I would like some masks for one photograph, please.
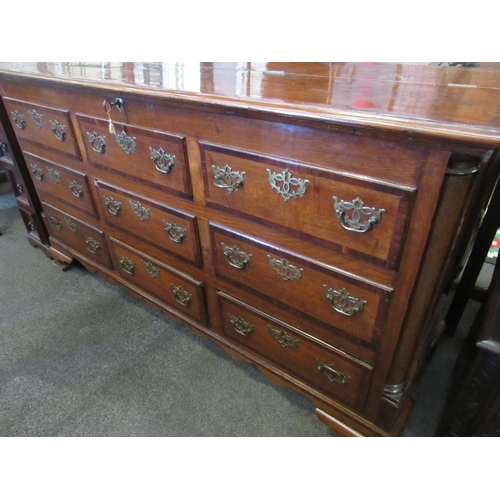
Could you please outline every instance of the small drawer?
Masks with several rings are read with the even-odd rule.
[[[415,190],[351,177],[348,175],[319,168],[207,144],[199,143],[203,167],[207,205],[259,222],[302,239],[306,239],[337,252],[349,254],[392,269],[396,269]]]
[[[4,129],[1,123],[0,124],[0,158],[8,160],[10,163],[12,160],[12,155],[10,145],[7,139],[7,137]]]
[[[80,255],[86,259],[93,260],[111,269],[111,263],[104,235],[102,231],[42,201],[46,225],[49,231],[51,238],[58,242],[69,247],[77,256]]]
[[[324,392],[358,409],[362,407],[365,400],[372,372],[371,366],[347,354],[319,342],[310,335],[244,303],[220,291],[218,295],[223,331],[225,335],[258,354],[270,360],[294,375]]]
[[[43,148],[61,153],[70,157],[81,159],[81,157],[70,118],[69,111],[40,105],[39,104],[5,98],[4,100],[7,111],[18,139],[22,142],[34,143]]]
[[[162,251],[173,254],[178,258],[200,268],[202,264],[196,217],[130,192],[122,190],[114,186],[96,180],[99,201],[106,221],[109,225],[122,231],[131,234],[145,242],[153,245]]]
[[[10,165],[8,169],[6,169],[7,175],[13,187],[13,190],[18,202],[27,206],[31,206],[29,199],[29,195],[27,191],[26,185],[18,168],[14,165]]]
[[[216,273],[218,277],[258,295],[288,310],[292,309],[296,314],[333,332],[343,335],[347,334],[361,340],[368,346],[372,348],[378,345],[392,290],[384,287],[362,281],[342,274],[303,257],[290,253],[236,232],[211,223],[210,228]]]
[[[42,201],[50,201],[45,199],[45,196],[51,196],[56,198],[66,205],[77,209],[92,217],[97,218],[95,207],[89,187],[88,179],[87,175],[41,158],[29,153],[25,153],[26,162],[34,185]]]
[[[194,319],[201,324],[207,324],[207,319],[203,283],[136,250],[112,237],[109,237],[112,247],[112,256],[115,268],[125,278],[180,312]]]
[[[77,118],[86,150],[88,160],[91,165],[109,171],[153,188],[188,199],[192,198],[191,187],[189,179],[185,141],[184,137],[128,125],[118,122],[114,122],[116,134],[109,134],[109,121],[78,114]]]

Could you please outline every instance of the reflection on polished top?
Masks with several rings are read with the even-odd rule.
[[[446,66],[424,63],[157,63],[87,63],[0,63],[0,74],[16,73],[29,74],[42,79],[75,81],[81,84],[101,85],[105,88],[120,88],[154,94],[163,93],[180,100],[199,100],[238,107],[264,109],[271,112],[314,117],[342,124],[363,125],[500,146],[500,63],[482,63],[476,68]]]

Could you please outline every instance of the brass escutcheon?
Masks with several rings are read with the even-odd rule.
[[[246,266],[251,264],[251,260],[252,254],[248,254],[242,251],[235,245],[230,247],[222,243],[223,251],[229,264],[234,267],[238,269],[242,269]]]
[[[338,312],[347,316],[352,316],[361,313],[364,309],[364,307],[367,303],[367,301],[356,298],[350,295],[348,291],[344,288],[340,290],[335,290],[324,284],[324,292],[327,299],[330,300],[332,307]]]
[[[63,141],[67,138],[66,137],[65,125],[61,124],[59,124],[57,120],[51,121],[53,120],[49,120],[51,126],[51,130],[53,131],[55,136],[58,140]]]
[[[255,326],[247,322],[241,317],[237,317],[230,314],[229,315],[231,324],[233,324],[233,326],[237,333],[238,333],[244,336],[248,336],[249,334],[253,332]]]
[[[342,226],[345,229],[352,232],[365,233],[376,227],[381,222],[382,214],[387,211],[384,209],[380,209],[365,207],[363,201],[358,197],[350,202],[342,200],[339,201],[337,197],[333,195],[334,205],[334,210],[336,215],[339,219]],[[347,216],[346,212],[352,212],[351,219]]]
[[[268,173],[268,180],[271,187],[277,191],[287,203],[290,199],[301,198],[306,194],[307,185],[309,181],[294,177],[293,176],[288,168],[281,173],[272,172],[270,169],[266,169]]]
[[[277,329],[273,328],[268,324],[269,331],[271,336],[284,348],[298,348],[299,343],[299,339],[295,338],[289,334],[283,329]]]
[[[177,286],[172,283],[171,284],[173,288],[173,293],[175,298],[177,302],[186,307],[188,306],[192,298],[192,294],[188,293],[182,286],[178,285]]]

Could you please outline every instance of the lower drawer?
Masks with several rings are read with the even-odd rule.
[[[371,379],[372,367],[366,363],[322,343],[310,335],[276,319],[220,291],[218,295],[223,332],[227,336],[293,374],[293,375],[323,392],[357,409],[363,406]]]
[[[135,284],[145,291],[150,293],[169,306],[190,317],[202,324],[207,324],[207,318],[203,283],[169,266],[160,262],[112,237],[109,237],[114,265],[122,277]]]
[[[111,263],[104,235],[102,231],[42,201],[43,210],[45,214],[46,224],[50,234],[51,238],[67,246],[78,254],[84,257],[97,262],[109,268],[111,267]]]

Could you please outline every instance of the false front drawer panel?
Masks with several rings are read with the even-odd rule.
[[[65,154],[70,157],[81,159],[80,152],[75,137],[70,118],[69,111],[43,106],[35,103],[13,100],[9,98],[5,98],[5,106],[13,124],[14,131],[21,142],[35,143],[43,148]]]
[[[42,201],[43,209],[45,214],[46,224],[52,239],[65,245],[77,255],[80,255],[87,259],[93,260],[107,267],[111,267],[109,255],[104,235],[102,231],[85,223],[82,221]]]
[[[179,258],[201,268],[201,259],[197,228],[196,217],[177,210],[107,184],[96,180],[99,198],[106,221],[109,225],[135,236],[155,246],[161,250],[175,255]]]
[[[266,298],[282,307],[293,310],[298,314],[338,333],[351,335],[362,341],[374,348],[378,343],[391,294],[390,290],[351,278],[304,258],[273,247],[267,244],[211,223],[212,245],[217,276],[236,285]]]
[[[86,175],[63,166],[46,160],[29,153],[25,153],[28,169],[41,200],[44,201],[46,195],[57,198],[61,202],[70,207],[75,208],[97,219],[97,216],[93,200],[89,188],[88,179]]]
[[[201,282],[162,263],[128,246],[112,237],[110,237],[113,258],[115,267],[123,277],[132,282],[183,314],[189,316],[202,324],[206,324],[206,312],[203,286]]]
[[[338,252],[343,252],[394,268],[398,265],[401,246],[414,194],[413,190],[354,178],[322,169],[201,143],[200,147],[205,179],[205,192],[208,205],[233,213],[313,242]]]
[[[372,370],[371,366],[348,355],[318,342],[308,334],[255,309],[219,291],[219,303],[224,334],[260,355],[261,355],[326,393],[356,408],[360,408],[364,402],[368,388]]]
[[[191,191],[185,147],[185,138],[162,132],[126,125],[115,121],[116,136],[109,133],[109,121],[77,114],[77,118],[85,145],[88,160],[91,165],[104,169],[153,188],[190,199]]]

